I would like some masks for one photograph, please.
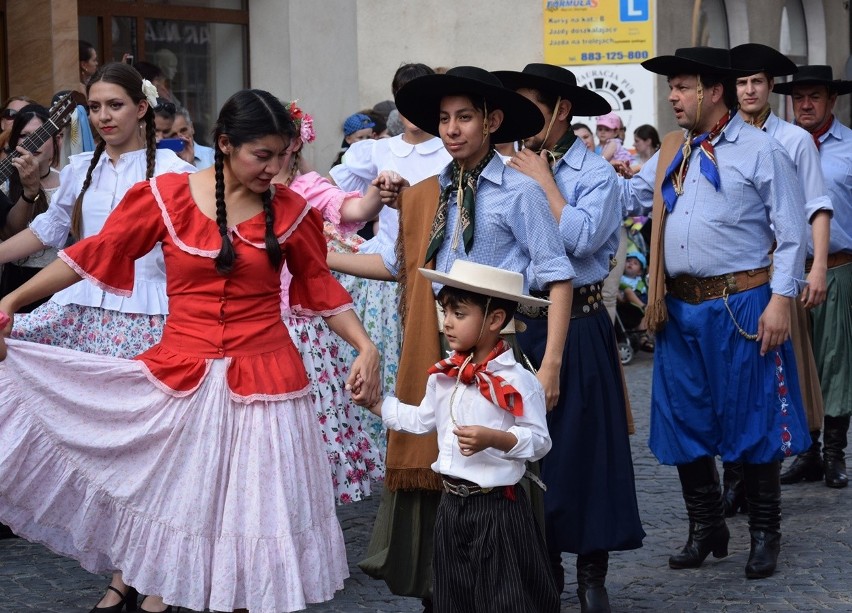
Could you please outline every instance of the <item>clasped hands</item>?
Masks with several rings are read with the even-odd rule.
[[[370,183],[378,188],[382,204],[397,209],[397,199],[402,190],[410,186],[409,182],[398,173],[394,171],[386,170],[382,172]]]

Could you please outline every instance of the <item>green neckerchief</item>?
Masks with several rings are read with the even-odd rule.
[[[576,139],[576,136],[570,126],[565,135],[557,141],[552,150],[546,150],[551,167],[551,168],[555,167],[556,163],[560,160],[573,144]]]
[[[426,264],[435,256],[443,242],[447,223],[450,193],[458,189],[457,198],[459,209],[459,226],[456,231],[461,230],[463,238],[465,253],[469,253],[472,247],[474,234],[475,201],[478,178],[483,170],[495,155],[495,149],[492,147],[481,161],[471,170],[462,170],[458,163],[454,160],[452,164],[452,176],[449,184],[442,190],[439,201],[438,208],[431,230],[425,261]]]

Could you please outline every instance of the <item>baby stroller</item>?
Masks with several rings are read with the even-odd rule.
[[[620,359],[623,364],[628,364],[633,358],[636,351],[640,349],[652,353],[655,349],[653,341],[648,332],[642,325],[644,316],[644,306],[640,306],[637,301],[644,303],[647,299],[647,282],[645,276],[647,261],[645,255],[635,249],[635,243],[632,243],[633,250],[628,251],[626,258],[625,273],[619,285],[619,296],[616,306],[615,327]]]
[[[616,305],[615,330],[619,356],[621,363],[625,365],[631,362],[636,352],[647,338],[647,330],[637,330],[645,314],[641,308],[628,302],[619,301]]]

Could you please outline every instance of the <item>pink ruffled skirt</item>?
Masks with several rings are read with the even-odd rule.
[[[225,379],[225,360],[216,360],[196,393],[179,399],[160,390],[147,379],[140,362],[11,340],[7,359],[0,363],[0,520],[23,537],[78,560],[88,571],[99,573],[120,569],[126,581],[143,593],[162,595],[167,603],[197,610],[247,608],[254,613],[292,611],[332,598],[348,575],[344,541],[336,515],[327,459],[309,395],[285,401],[242,404],[231,401]]]

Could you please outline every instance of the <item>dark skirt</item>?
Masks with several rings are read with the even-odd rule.
[[[545,494],[545,532],[550,550],[580,554],[602,551],[630,550],[641,547],[645,533],[642,527],[636,498],[633,467],[626,418],[625,400],[613,326],[605,310],[587,317],[572,319],[562,364],[560,397],[557,405],[548,415],[548,425],[553,447],[541,462],[542,478],[548,488]],[[523,350],[539,364],[544,352],[547,334],[547,320],[517,317],[527,325],[527,330],[517,336]]]
[[[371,578],[384,580],[392,594],[431,599],[432,587],[433,535],[436,515],[441,493],[436,491],[418,490],[392,492],[384,488],[365,559],[358,563],[359,568]]]
[[[435,528],[434,587],[433,609],[439,613],[559,613],[560,597],[550,569],[545,543],[538,528],[525,492],[521,486],[512,486],[513,500],[506,496],[506,488],[497,488],[489,494],[475,494],[465,498],[451,494],[444,494],[438,509]]]

